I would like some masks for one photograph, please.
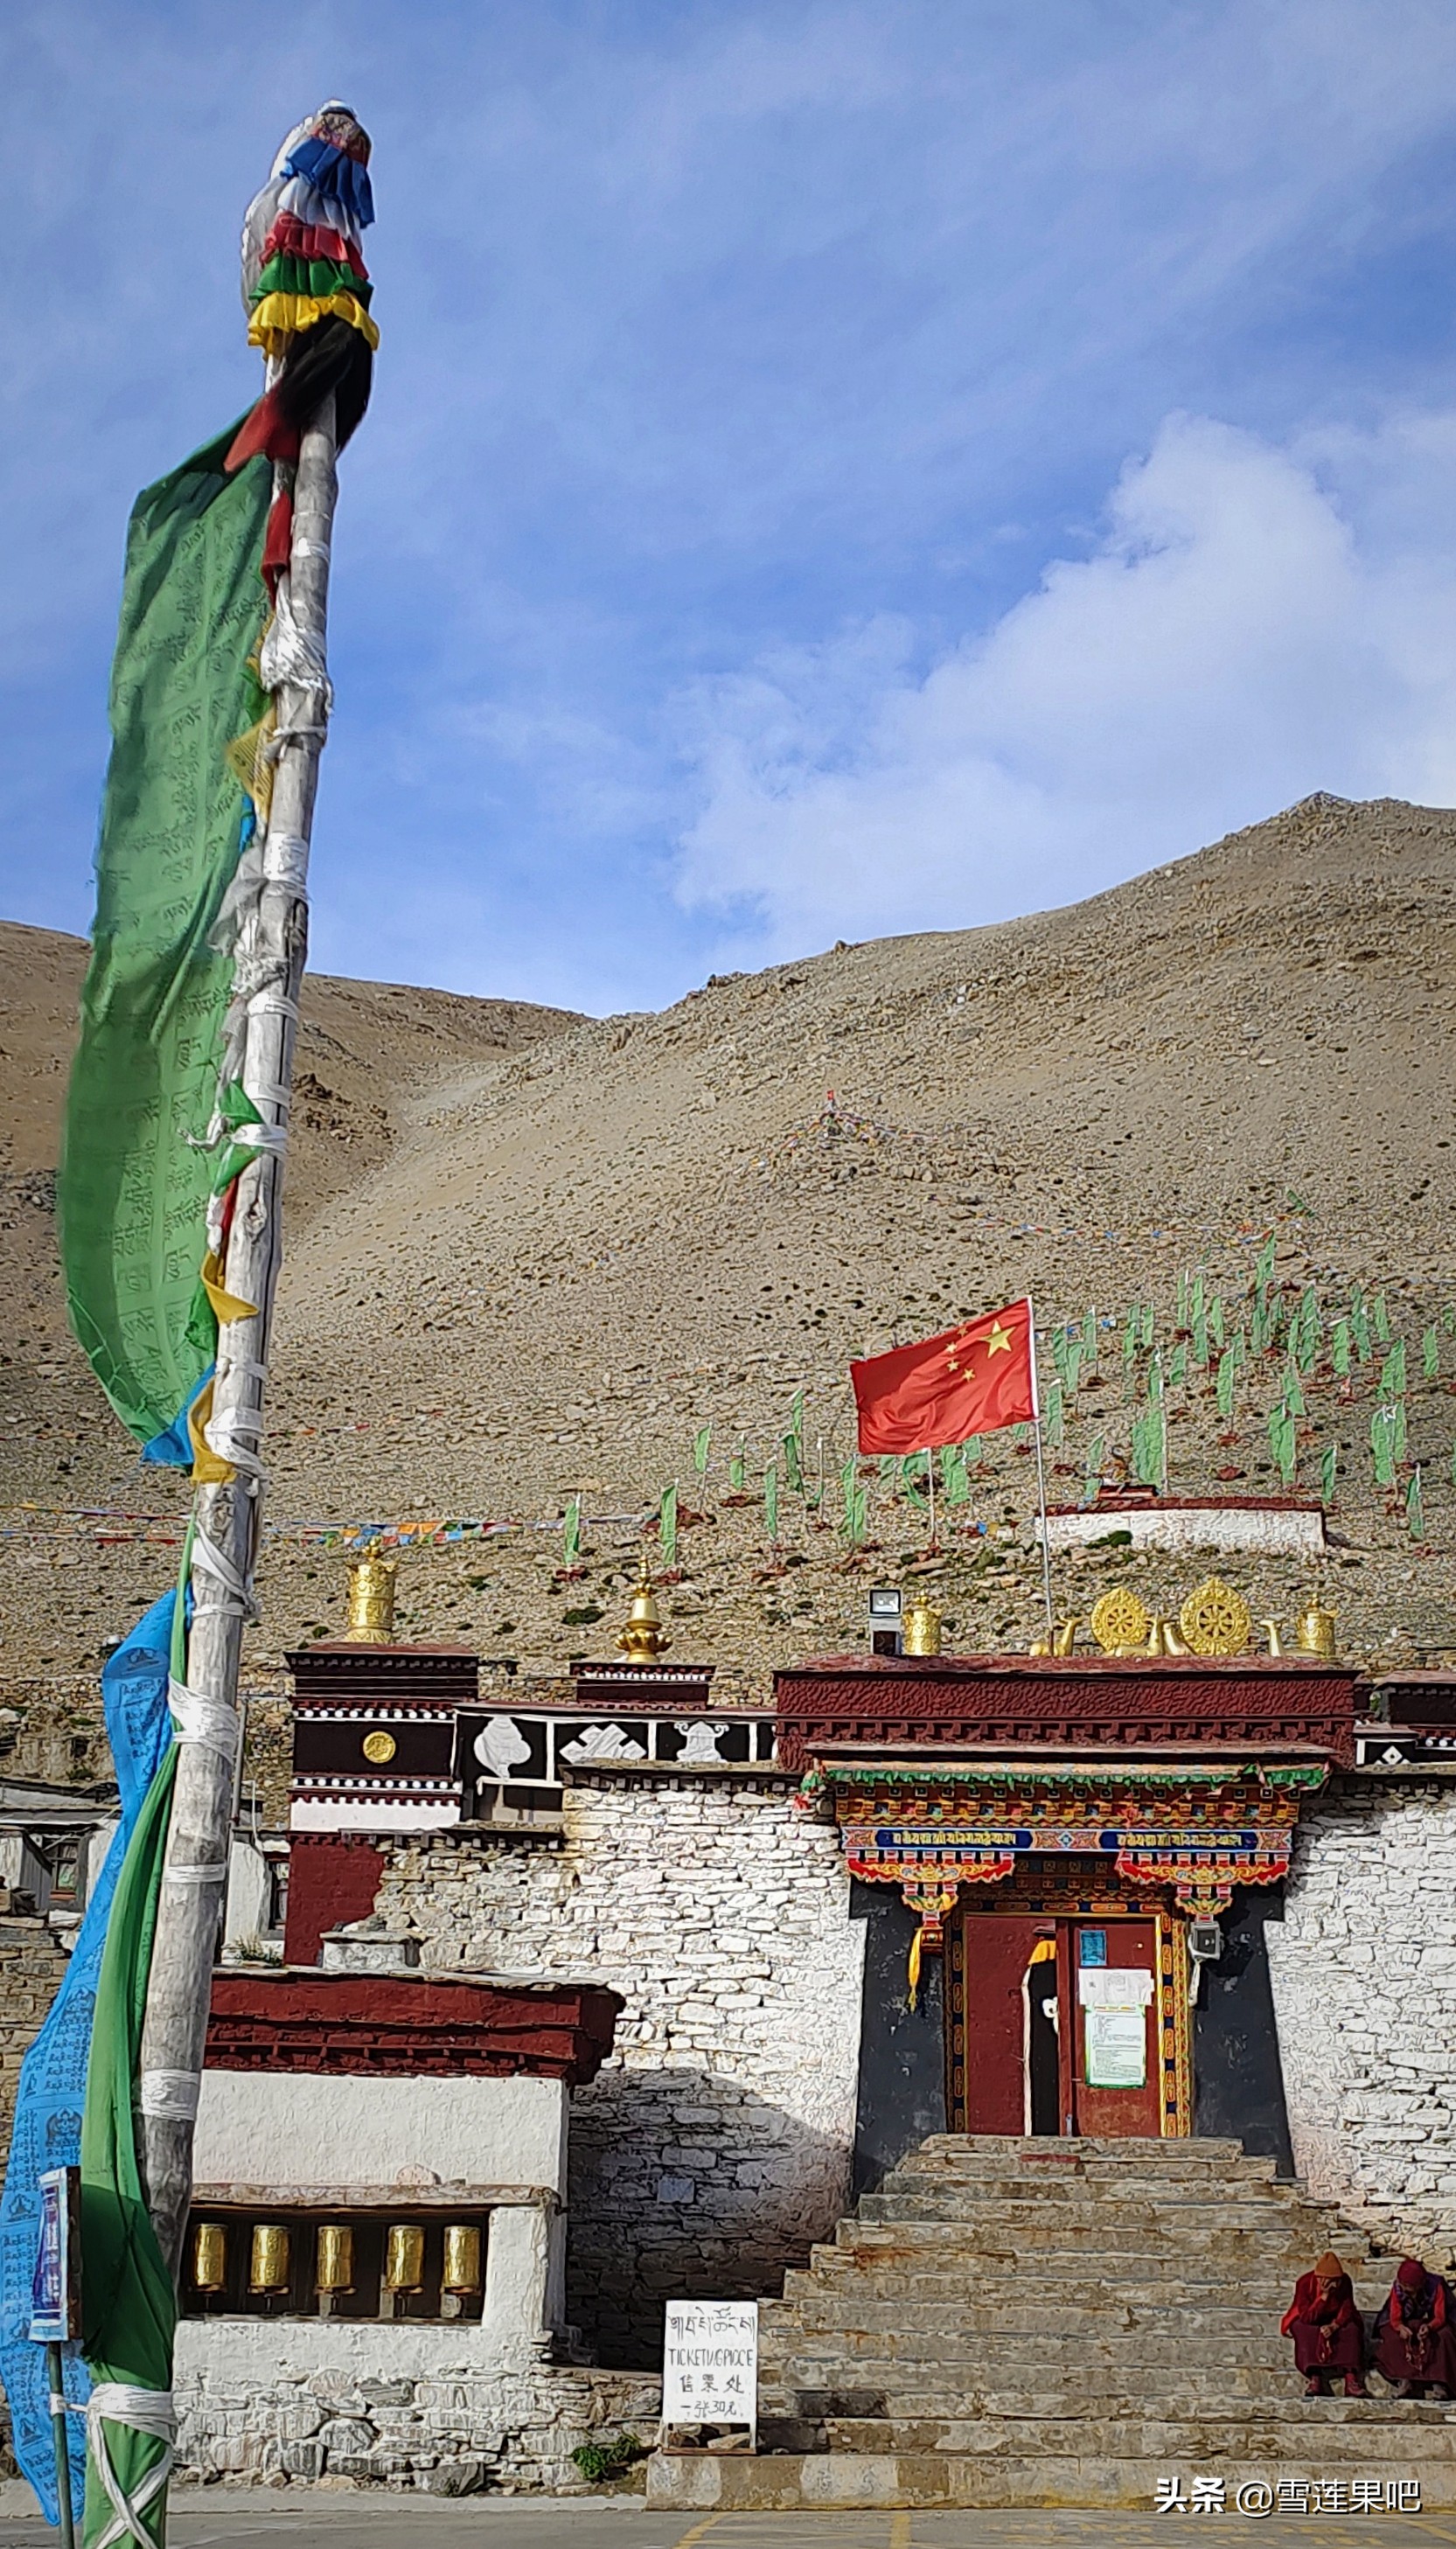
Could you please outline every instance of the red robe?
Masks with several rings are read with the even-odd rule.
[[[1428,2273],[1422,2290],[1413,2296],[1396,2282],[1376,2321],[1374,2363],[1384,2377],[1394,2383],[1436,2384],[1456,2395],[1456,2333],[1450,2323],[1450,2294],[1443,2278]]]
[[[1327,2297],[1321,2291],[1319,2277],[1311,2271],[1298,2279],[1293,2303],[1281,2322],[1281,2333],[1294,2339],[1296,2369],[1305,2376],[1327,2372],[1361,2375],[1365,2361],[1365,2335],[1363,2319],[1355,2305],[1349,2276],[1335,2280]]]

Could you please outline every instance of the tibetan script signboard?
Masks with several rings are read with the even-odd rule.
[[[663,2426],[713,2424],[747,2426],[751,2448],[756,2448],[757,2400],[758,2309],[756,2302],[668,2302],[665,2316],[662,2416]]]

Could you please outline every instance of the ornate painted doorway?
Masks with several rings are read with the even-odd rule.
[[[1186,2133],[1191,2127],[1187,1958],[1182,1921],[1158,1904],[1113,1896],[1071,1907],[1064,1901],[1023,1909],[963,1899],[947,1926],[947,2112],[951,2129],[975,2133],[1146,2136]]]

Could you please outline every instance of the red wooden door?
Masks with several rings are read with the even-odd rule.
[[[1039,1926],[1029,1918],[969,1914],[964,1919],[965,2131],[1020,2136],[1025,2129],[1025,2002],[1023,1980]]]
[[[1064,2117],[1071,2116],[1070,2130],[1091,2135],[1158,2137],[1162,2124],[1156,1994],[1156,1927],[1151,1920],[1115,1919],[1058,1923]]]

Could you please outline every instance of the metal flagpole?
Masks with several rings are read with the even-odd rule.
[[[147,2206],[162,2254],[176,2277],[191,2198],[193,2137],[229,1854],[241,1735],[238,1687],[243,1629],[253,1613],[250,1586],[260,1528],[262,1407],[273,1297],[281,1259],[281,1192],[299,995],[307,949],[307,873],[318,766],[330,705],[325,656],[331,536],[337,495],[335,397],[328,395],[300,438],[289,568],[279,585],[277,625],[290,630],[277,691],[276,771],[267,826],[257,855],[261,881],[238,941],[234,993],[247,1004],[241,1078],[262,1123],[243,1131],[256,1153],[239,1178],[222,1280],[227,1293],[256,1305],[256,1316],[221,1322],[209,1442],[238,1470],[233,1479],[196,1490],[186,1684],[170,1691],[180,1744],[140,2055],[140,2148]]]
[[[1028,1345],[1040,1523],[1044,1605],[1047,1636],[1050,1642],[1054,1629],[1054,1624],[1049,1556],[1043,1445],[1037,1371],[1034,1312],[1031,1298],[1027,1295]]]
[[[933,1448],[926,1446],[926,1453],[929,1520],[929,1550],[932,1554],[936,1549],[934,1454]]]

